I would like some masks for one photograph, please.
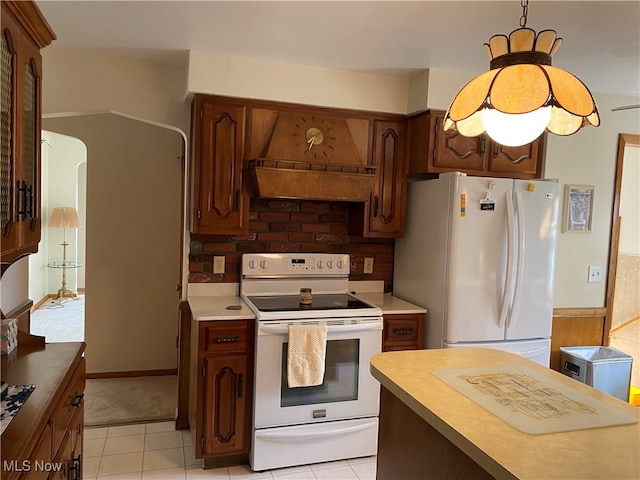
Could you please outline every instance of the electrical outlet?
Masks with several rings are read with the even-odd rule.
[[[369,274],[373,273],[373,270],[374,258],[368,257],[367,256],[364,260],[364,268],[363,272],[367,274]]]
[[[216,274],[224,274],[225,272],[225,256],[214,256],[213,265],[213,273]]]
[[[598,283],[602,282],[602,273],[603,267],[601,266],[589,265],[588,274],[588,283]]]

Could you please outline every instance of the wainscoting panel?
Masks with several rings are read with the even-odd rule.
[[[560,372],[560,347],[586,346],[592,346],[603,345],[604,325],[606,312],[606,308],[590,308],[556,308],[553,312],[553,321],[551,343],[551,347],[550,368]]]

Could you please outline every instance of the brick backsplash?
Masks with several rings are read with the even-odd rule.
[[[350,281],[383,280],[385,292],[392,292],[394,239],[370,239],[348,233],[349,219],[349,203],[337,202],[251,198],[249,234],[245,236],[192,235],[189,258],[189,283],[236,283],[240,281],[240,262],[242,253],[264,252],[346,253],[350,255]],[[225,274],[213,274],[213,256],[224,255],[226,259]],[[363,274],[364,257],[374,257],[374,274]]]

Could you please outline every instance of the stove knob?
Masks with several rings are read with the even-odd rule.
[[[267,261],[265,260],[261,260],[259,264],[260,264],[260,268],[263,270],[267,268],[266,267]]]
[[[251,259],[248,263],[249,268],[253,270],[254,268],[255,270],[255,260]]]
[[[334,268],[333,267],[333,262],[334,264],[333,260],[328,260],[327,263],[327,267],[330,269]]]
[[[318,269],[323,269],[324,267],[323,261],[321,260],[319,260],[316,265]]]
[[[344,265],[344,262],[342,260],[338,260],[337,263],[337,268],[339,269],[343,269]]]

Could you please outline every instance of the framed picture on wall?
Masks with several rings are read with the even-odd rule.
[[[594,194],[594,186],[586,185],[565,185],[565,200],[562,231],[564,232],[587,233],[591,232],[592,224],[592,214]]]

